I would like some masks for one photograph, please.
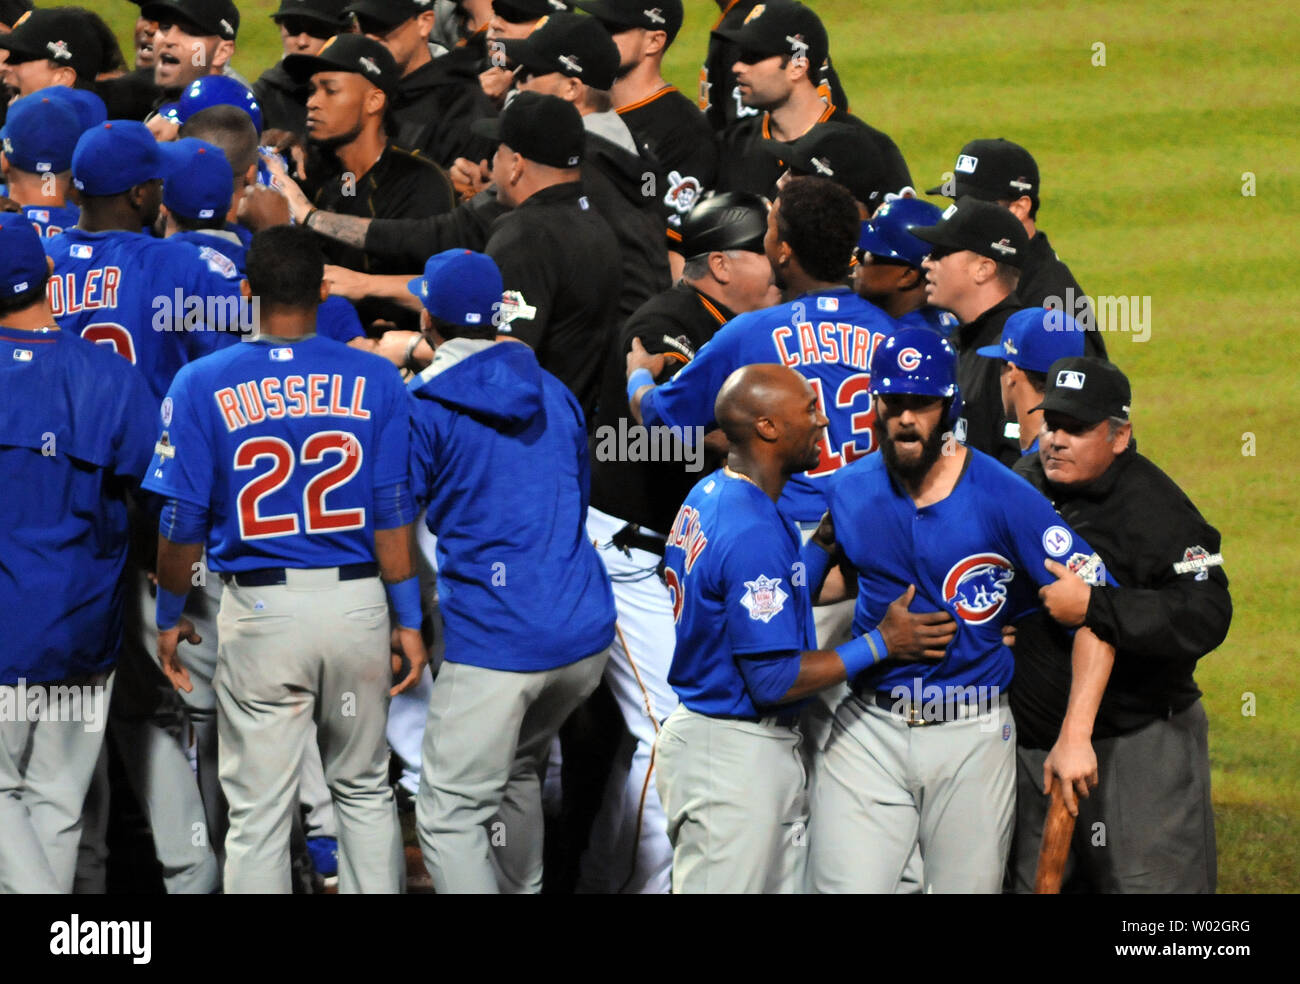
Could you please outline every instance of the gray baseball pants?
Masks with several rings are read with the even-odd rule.
[[[334,802],[339,834],[339,892],[399,893],[404,870],[396,809],[387,777],[387,750],[384,734],[391,682],[388,606],[379,578],[340,582],[332,569],[288,570],[286,585],[247,588],[227,583],[219,617],[219,655],[214,685],[218,710],[219,774],[231,812],[224,875],[227,893],[288,893],[291,889],[289,850],[291,825],[297,806],[301,763],[314,723],[326,780]]]
[[[445,660],[434,682],[423,743],[420,786],[416,808],[417,829],[425,861],[437,893],[516,894],[540,892],[543,872],[543,820],[540,782],[554,736],[573,710],[596,689],[609,657],[609,649],[560,668],[534,672],[501,671]]]

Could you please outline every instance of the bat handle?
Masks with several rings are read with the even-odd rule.
[[[1059,894],[1074,828],[1075,820],[1066,807],[1058,778],[1053,777],[1050,790],[1050,800],[1044,825],[1034,889],[1035,894]]]

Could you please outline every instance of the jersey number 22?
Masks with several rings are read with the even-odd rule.
[[[237,497],[239,531],[242,539],[251,540],[298,534],[301,528],[311,535],[363,528],[366,521],[365,508],[331,510],[325,506],[325,494],[350,482],[360,468],[363,456],[361,444],[352,434],[341,431],[319,431],[303,441],[297,460],[302,465],[320,464],[328,454],[340,459],[307,482],[303,495],[304,523],[300,525],[298,513],[262,515],[258,507],[262,498],[280,489],[291,479],[295,466],[295,455],[292,447],[280,438],[263,436],[247,439],[237,447],[234,457],[234,469],[241,470],[257,468],[259,460],[269,460],[270,466],[244,485]]]

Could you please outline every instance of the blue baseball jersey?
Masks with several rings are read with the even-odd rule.
[[[124,572],[128,541],[128,512],[124,493],[137,485],[145,473],[156,436],[152,420],[156,405],[143,378],[116,356],[65,331],[33,332],[0,327],[0,492],[6,513],[0,536],[0,685],[47,682],[106,669],[117,660],[123,628]]]
[[[181,369],[161,406],[162,435],[143,487],[208,510],[207,559],[212,571],[235,572],[270,567],[319,568],[373,561],[374,507],[378,495],[390,494],[406,480],[410,419],[408,396],[396,368],[383,358],[315,337],[288,344],[268,336],[224,349]]]
[[[897,330],[913,327],[927,328],[936,332],[945,338],[949,338],[960,324],[956,316],[945,310],[929,305],[925,305],[920,308],[907,313],[895,319]]]
[[[796,527],[757,485],[723,468],[703,478],[688,495],[666,540],[665,571],[676,627],[676,644],[668,679],[684,704],[694,711],[712,716],[753,718],[769,713],[754,703],[736,660],[766,653],[788,653],[816,649],[810,592],[804,580],[795,576],[802,540]]]
[[[23,212],[32,223],[38,233],[43,239],[52,238],[77,225],[80,217],[80,209],[75,205],[69,204],[64,206],[23,206]]]
[[[654,389],[642,401],[644,424],[686,428],[714,426],[714,402],[723,383],[734,370],[753,363],[780,363],[796,370],[809,380],[829,421],[817,467],[791,477],[782,494],[781,509],[796,521],[817,522],[825,511],[823,481],[843,466],[876,450],[869,370],[871,354],[897,328],[891,318],[848,288],[837,288],[738,316],[722,327],[670,381]]]
[[[1001,627],[1037,606],[1037,589],[1056,580],[1043,564],[1048,558],[1066,564],[1091,583],[1115,583],[1094,551],[1029,483],[991,457],[970,448],[964,470],[952,492],[938,503],[919,508],[888,472],[883,456],[875,455],[838,472],[828,483],[827,499],[838,540],[860,577],[853,629],[856,636],[877,627],[889,605],[914,583],[917,591],[910,610],[918,612],[949,611],[957,622],[957,632],[943,659],[935,663],[884,662],[863,672],[869,687],[888,692],[901,685],[912,691],[918,677],[924,687],[983,686],[1007,689],[1013,676],[1013,654],[1002,642]],[[919,702],[930,698],[919,690],[912,696]]]
[[[187,243],[195,248],[209,270],[227,282],[231,291],[238,295],[240,281],[246,276],[248,245],[233,229],[228,229],[229,236],[219,232],[200,230],[186,230],[175,233],[168,240]],[[344,343],[365,335],[359,316],[351,303],[343,297],[331,296],[321,303],[317,312],[317,334]],[[224,347],[239,340],[241,335],[223,332],[217,334],[217,347]]]
[[[219,332],[206,330],[208,299],[228,296],[229,287],[196,258],[192,247],[128,231],[88,232],[73,228],[44,242],[47,254],[53,259],[55,268],[46,291],[54,316],[62,328],[109,347],[141,369],[157,401],[161,401],[180,366],[217,348]],[[187,310],[204,310],[203,318],[186,317]]]

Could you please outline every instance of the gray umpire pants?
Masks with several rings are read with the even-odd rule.
[[[102,746],[114,673],[110,671],[40,684],[47,698],[46,709],[32,715],[32,688],[0,687],[0,826],[0,894],[72,892],[82,827],[83,806]],[[54,688],[83,687],[65,703],[59,702],[60,713],[51,713]]]
[[[1208,751],[1208,721],[1200,700],[1167,720],[1157,720],[1131,734],[1093,741],[1098,760],[1099,784],[1081,803],[1064,875],[1065,884],[1078,874],[1085,889],[1100,893],[1213,894],[1217,880],[1217,861]],[[1018,748],[1016,828],[1010,867],[1014,891],[1032,894],[1048,801],[1041,783],[1045,750]]]
[[[391,677],[388,606],[379,578],[338,582],[336,569],[288,570],[286,585],[247,588],[227,583],[219,616],[219,657],[214,684],[218,709],[219,775],[231,811],[224,874],[227,893],[290,893],[289,845],[292,820],[297,808],[300,766],[314,723],[326,780],[333,798],[339,833],[339,892],[395,893],[401,890],[404,869],[394,797],[387,781],[387,750],[384,735]]]
[[[434,680],[422,750],[421,779],[416,808],[417,830],[425,861],[437,893],[540,893],[543,869],[543,825],[541,778],[554,736],[571,713],[597,687],[609,656],[608,649],[557,669],[533,672],[508,672],[446,660]]]
[[[939,893],[998,893],[1001,887],[1011,839],[1015,802],[1015,730],[1009,706],[1001,701],[984,714],[944,723],[910,727],[902,716],[851,695],[840,704],[830,737],[820,755],[812,791],[810,813],[809,890],[815,892],[895,893],[917,845],[921,853],[925,891]]]
[[[668,833],[673,849],[673,893],[796,893],[802,890],[806,855],[808,810],[800,730],[768,718],[755,722],[712,718],[679,705],[662,726],[656,744],[656,781],[668,820]]]

